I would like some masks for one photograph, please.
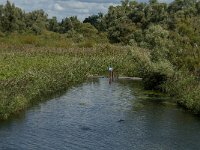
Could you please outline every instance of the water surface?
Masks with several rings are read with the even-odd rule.
[[[187,112],[171,103],[171,99],[163,95],[144,91],[140,81],[124,80],[120,80],[110,85],[105,77],[100,79],[92,79],[83,84],[68,90],[66,94],[62,96],[38,105],[30,109],[23,115],[5,122],[0,122],[0,150],[33,150],[37,149],[46,150],[71,150],[118,150],[149,149],[147,150],[160,149],[166,150],[175,149],[200,149],[200,119]]]

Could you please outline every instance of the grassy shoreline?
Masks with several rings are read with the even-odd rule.
[[[62,92],[74,85],[81,83],[90,75],[102,75],[107,74],[107,68],[110,64],[115,68],[118,75],[131,76],[138,76],[144,78],[148,86],[154,83],[158,84],[158,87],[170,95],[177,98],[177,103],[189,110],[195,113],[200,113],[200,108],[199,93],[200,88],[197,80],[187,74],[185,75],[181,72],[174,70],[170,63],[166,62],[153,63],[144,49],[137,47],[106,44],[97,44],[91,47],[79,47],[78,45],[74,45],[74,47],[59,47],[53,46],[49,47],[43,46],[39,46],[32,44],[20,44],[16,40],[14,45],[7,43],[0,43],[0,120],[8,119],[12,115],[24,110],[32,104],[37,103],[44,99]],[[157,82],[157,77],[163,77],[167,79],[164,83],[161,84]]]
[[[24,45],[23,47],[19,46],[5,48],[1,52],[0,58],[1,62],[0,83],[1,90],[0,97],[0,119],[8,119],[11,115],[23,110],[29,106],[33,103],[40,101],[49,95],[53,95],[63,91],[75,84],[83,82],[89,75],[98,74],[98,75],[106,73],[107,65],[112,64],[117,69],[119,74],[129,73],[130,74],[134,67],[133,65],[128,65],[130,64],[127,53],[126,48],[117,46],[105,45],[98,46],[94,48],[79,48],[73,49],[55,48],[51,48],[28,46]]]

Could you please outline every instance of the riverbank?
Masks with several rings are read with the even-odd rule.
[[[96,74],[100,75],[103,74],[107,74],[107,68],[109,64],[113,64],[113,65],[117,70],[119,74],[127,74],[134,73],[134,65],[130,61],[127,54],[129,48],[117,46],[107,45],[103,45],[92,48],[71,48],[67,49],[63,48],[56,48],[36,47],[32,45],[14,46],[7,46],[1,47],[0,63],[1,65],[0,84],[1,89],[0,98],[0,119],[7,119],[12,115],[23,110],[28,107],[32,104],[48,98],[49,96],[57,94],[76,84],[83,82],[89,75]]]
[[[68,48],[62,48],[36,46],[37,45],[19,44],[13,45],[0,43],[0,65],[1,69],[0,76],[0,119],[7,119],[12,115],[22,111],[33,104],[47,99],[52,96],[57,95],[74,85],[81,83],[89,76],[107,75],[107,67],[111,64],[116,69],[115,73],[122,78],[127,77],[141,76],[144,80],[143,81],[147,86],[156,85],[162,90],[177,99],[176,102],[195,113],[200,113],[200,107],[199,94],[200,92],[199,81],[189,74],[184,75],[181,71],[174,70],[174,67],[170,65],[170,63],[164,61],[157,63],[150,61],[143,49],[136,47],[125,46],[106,44],[101,44],[91,47],[83,48],[76,46]],[[128,78],[133,79],[141,80],[141,78]],[[160,82],[162,78],[164,82]]]

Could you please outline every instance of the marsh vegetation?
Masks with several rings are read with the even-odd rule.
[[[64,18],[61,22],[55,17],[49,19],[47,14],[42,10],[37,10],[32,12],[26,13],[8,1],[5,5],[0,5],[0,118],[5,119],[11,115],[30,106],[34,102],[39,101],[50,95],[54,95],[63,91],[69,87],[83,81],[90,75],[100,75],[105,74],[109,65],[112,64],[119,75],[132,76],[138,76],[143,78],[145,89],[158,90],[166,93],[176,98],[177,103],[196,113],[200,114],[200,30],[199,26],[200,14],[200,2],[196,0],[176,0],[169,4],[161,3],[156,0],[152,0],[148,3],[141,3],[125,0],[118,7],[111,6],[106,14],[101,13],[88,17],[82,22],[75,17]]]

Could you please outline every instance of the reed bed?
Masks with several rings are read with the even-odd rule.
[[[14,45],[12,46],[0,43],[0,48],[0,95],[0,119],[6,119],[13,115],[25,109],[33,104],[43,100],[47,99],[51,96],[57,95],[64,91],[68,88],[76,84],[83,82],[88,76],[93,75],[102,75],[107,74],[107,66],[112,65],[118,74],[130,74],[134,75],[134,67],[133,63],[130,63],[129,47],[117,46],[112,45],[108,44],[103,45],[101,44],[96,46],[92,48],[71,48],[39,47],[32,45]]]

